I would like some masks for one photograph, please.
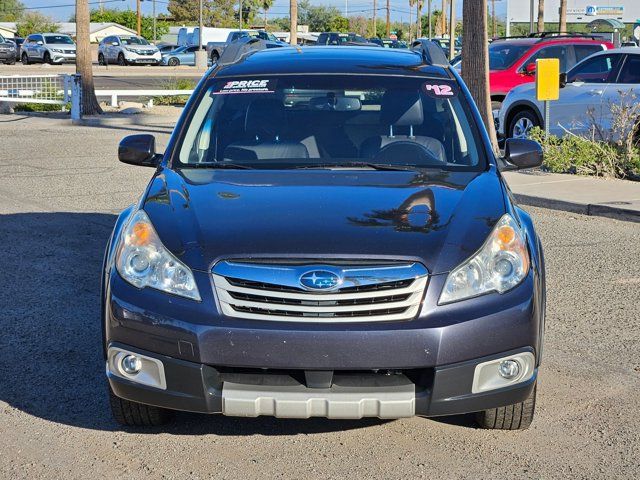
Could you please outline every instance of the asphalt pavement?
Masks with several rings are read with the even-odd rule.
[[[153,170],[117,163],[116,144],[125,135],[142,131],[156,133],[160,150],[166,144],[171,128],[159,120],[145,125],[74,126],[25,117],[0,117],[3,146],[0,152],[0,239],[4,251],[0,278],[0,478],[274,478],[441,478],[498,479],[531,478],[631,479],[640,478],[640,358],[640,308],[640,228],[637,223],[529,207],[546,249],[548,300],[546,343],[538,391],[537,415],[530,429],[522,432],[495,432],[476,429],[470,416],[435,419],[415,418],[392,421],[371,420],[359,421],[244,419],[179,413],[174,424],[158,429],[122,429],[112,421],[108,408],[101,350],[99,275],[104,245],[119,210],[138,199]]]

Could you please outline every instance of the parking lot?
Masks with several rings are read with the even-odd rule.
[[[545,246],[548,286],[547,336],[538,392],[537,416],[530,430],[519,432],[492,432],[475,429],[472,417],[433,419],[416,418],[394,421],[358,421],[245,419],[179,414],[175,423],[160,429],[121,429],[111,418],[108,408],[101,345],[99,305],[99,275],[104,245],[119,210],[135,201],[153,170],[122,165],[116,161],[116,145],[122,136],[140,131],[155,133],[162,149],[172,126],[159,119],[142,126],[73,127],[54,120],[8,116],[0,119],[3,143],[0,153],[0,240],[5,251],[0,275],[0,452],[0,478],[11,478],[223,478],[345,478],[638,478],[640,474],[640,357],[640,311],[637,304],[640,287],[640,228],[638,224],[535,208],[530,209]]]

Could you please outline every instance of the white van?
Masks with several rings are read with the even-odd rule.
[[[210,42],[226,42],[229,36],[229,33],[234,32],[240,31],[238,28],[226,28],[204,27],[203,32],[202,44],[206,45]],[[192,41],[188,44],[193,45],[198,44],[199,40],[199,29],[197,26],[193,31]],[[251,31],[253,30],[244,29],[242,31]]]

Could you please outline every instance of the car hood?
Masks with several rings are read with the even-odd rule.
[[[431,173],[402,171],[308,170],[271,171],[186,169],[179,171],[165,169],[159,171],[151,182],[143,205],[165,246],[192,269],[209,271],[216,262],[224,258],[312,258],[317,259],[348,258],[420,261],[434,274],[449,271],[471,255],[482,245],[496,222],[505,212],[504,195],[498,176],[493,169],[483,173],[435,171]]]
[[[47,43],[46,46],[50,48],[55,48],[69,50],[76,50],[76,46],[75,44],[69,45],[71,44],[51,44]]]

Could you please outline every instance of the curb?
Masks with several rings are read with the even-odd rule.
[[[539,207],[591,216],[597,216],[610,218],[622,221],[635,222],[640,223],[640,211],[621,207],[599,204],[587,204],[562,200],[546,198],[514,193],[514,196],[519,203],[530,206]]]
[[[107,116],[95,117],[85,117],[79,120],[72,120],[71,123],[78,126],[120,126],[125,125],[148,126],[156,126],[160,124],[173,128],[179,117],[171,116],[156,116],[149,114],[132,114],[127,116],[123,116],[111,117]]]

